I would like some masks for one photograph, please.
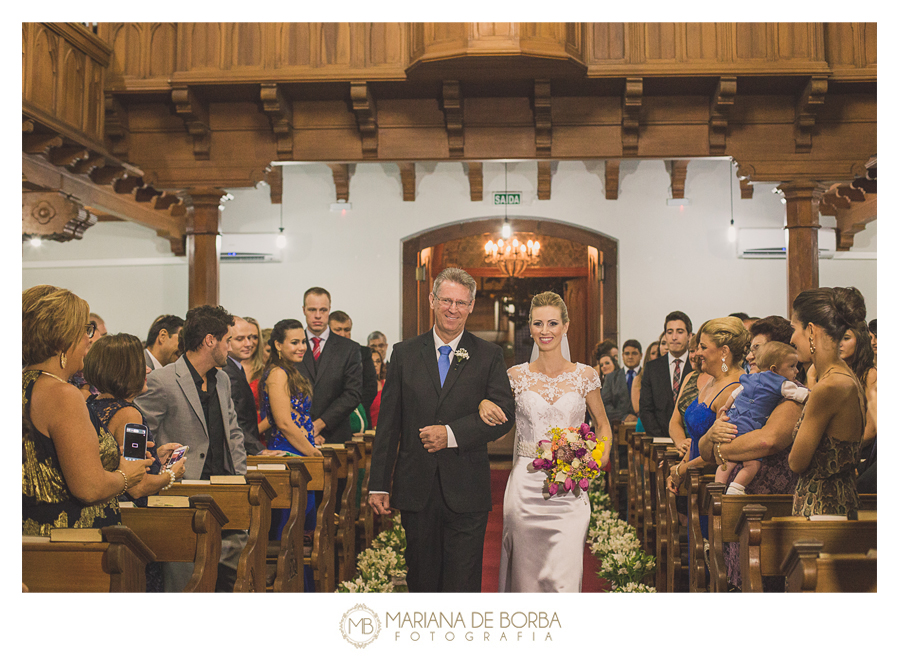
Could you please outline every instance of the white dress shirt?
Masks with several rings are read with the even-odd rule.
[[[145,348],[145,354],[149,355],[150,359],[154,366],[154,369],[159,369],[163,367],[162,365],[149,349]]]
[[[325,330],[317,337],[321,340],[319,344],[320,354],[324,347],[325,343],[330,336],[330,327],[326,326]],[[312,339],[315,335],[307,327],[305,331],[307,338],[308,344],[308,348],[311,352],[314,345]]]

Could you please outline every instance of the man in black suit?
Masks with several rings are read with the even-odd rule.
[[[440,272],[429,297],[435,320],[433,330],[393,346],[391,367],[384,386],[370,472],[369,503],[377,514],[389,514],[392,506],[402,512],[401,521],[406,534],[407,583],[411,592],[477,592],[481,590],[483,542],[491,504],[490,471],[487,444],[507,434],[514,421],[514,403],[501,348],[463,330],[474,303],[476,283],[465,271],[453,268]],[[489,399],[502,409],[509,421],[494,427],[486,425],[477,413],[480,400]]]
[[[378,377],[372,357],[372,350],[368,347],[360,344],[360,354],[362,366],[362,376],[361,403],[365,412],[367,426],[372,427],[370,408],[378,392]],[[352,320],[346,312],[338,310],[330,313],[329,318],[329,327],[331,332],[352,340]]]
[[[306,320],[306,333],[309,347],[297,369],[313,386],[311,413],[316,444],[333,443],[344,443],[353,439],[349,418],[354,409],[361,403],[362,367],[359,345],[353,341],[331,332],[328,325],[331,303],[331,294],[323,288],[315,287],[305,291],[303,309]]]
[[[241,362],[247,359],[251,356],[253,349],[250,335],[255,329],[251,324],[238,316],[234,316],[235,323],[233,328],[229,343],[228,359],[223,369],[229,377],[231,384],[231,396],[233,401],[239,427],[243,433],[245,450],[248,455],[258,455],[266,450],[259,437],[256,406],[251,389]]]
[[[692,333],[691,319],[682,311],[673,311],[666,316],[665,325],[665,338],[668,349],[667,355],[652,361],[645,366],[642,381],[640,396],[640,418],[645,431],[648,435],[656,437],[669,437],[669,423],[675,408],[675,401],[682,382],[692,370],[687,353]]]

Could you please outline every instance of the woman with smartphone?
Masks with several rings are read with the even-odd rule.
[[[49,536],[51,528],[100,528],[121,523],[117,497],[141,484],[151,460],[125,460],[113,436],[90,416],[81,393],[67,381],[76,372],[81,371],[96,325],[89,322],[89,305],[68,290],[41,284],[22,293],[22,342],[23,370],[22,417],[23,427],[22,450],[22,535]]]
[[[171,443],[156,447],[148,433],[145,420],[133,400],[145,390],[147,369],[144,359],[142,342],[135,336],[125,333],[105,336],[94,343],[84,361],[84,374],[87,381],[98,390],[98,394],[90,396],[87,401],[88,408],[115,438],[120,448],[125,448],[126,459],[130,457],[127,449],[132,443],[130,438],[126,447],[126,434],[144,439],[154,461],[143,481],[124,494],[123,499],[132,501],[139,507],[145,507],[149,496],[169,487],[184,475],[186,455],[170,465],[167,460],[181,444]]]

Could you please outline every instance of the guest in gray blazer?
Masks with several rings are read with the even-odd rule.
[[[179,335],[184,323],[183,319],[174,315],[165,315],[155,320],[150,329],[145,346],[144,354],[146,366],[153,370],[163,367],[175,361],[179,356]]]
[[[602,380],[601,395],[607,415],[610,421],[619,420],[633,420],[634,418],[630,395],[628,391],[625,371],[620,368],[611,355],[605,354],[599,359],[599,364]]]
[[[246,456],[243,433],[239,427],[231,395],[231,384],[227,374],[218,369],[226,366],[233,316],[221,307],[201,306],[188,311],[181,333],[181,342],[184,354],[173,363],[154,370],[147,376],[147,391],[134,400],[145,418],[152,437],[158,445],[173,442],[189,446],[185,480],[208,480],[211,475],[246,474]],[[246,531],[224,531],[217,591],[232,590],[238,559],[247,538]],[[181,591],[190,577],[193,564],[165,563],[164,582],[167,591]],[[181,566],[187,566],[186,574],[180,572]]]

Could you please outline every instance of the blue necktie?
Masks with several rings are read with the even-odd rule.
[[[441,385],[442,387],[443,385],[450,367],[450,360],[449,355],[451,351],[451,346],[445,345],[439,348],[440,355],[438,361],[439,374]]]
[[[633,380],[635,374],[633,369],[629,369],[627,373],[627,386],[629,393],[631,392]]]

